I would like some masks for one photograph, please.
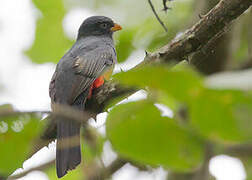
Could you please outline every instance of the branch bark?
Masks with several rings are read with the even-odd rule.
[[[220,36],[222,37],[217,37],[211,40],[211,42],[199,51],[193,54],[191,58],[190,57],[190,62],[198,69],[201,73],[209,75],[210,74],[222,71],[228,68],[228,66],[230,63],[231,58],[231,54],[229,53],[233,52],[230,50],[231,46],[231,42],[232,38],[231,33],[233,25],[229,25],[225,28],[227,32]],[[205,2],[205,6],[201,8],[201,13],[199,14],[205,14],[215,6],[220,1],[218,0],[205,0],[201,2]]]
[[[96,180],[107,179],[111,177],[111,175],[112,175],[121,168],[128,162],[120,158],[118,158],[114,160],[109,166],[96,169],[95,171],[89,171],[85,174],[87,175],[86,179],[89,180]]]

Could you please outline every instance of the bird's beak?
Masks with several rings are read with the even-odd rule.
[[[115,23],[113,27],[111,29],[112,32],[118,31],[122,29],[122,27],[118,24]]]

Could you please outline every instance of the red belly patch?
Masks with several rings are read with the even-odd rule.
[[[91,98],[93,89],[94,89],[98,88],[104,84],[104,78],[105,77],[101,76],[96,79],[95,80],[91,86],[89,90],[88,99],[90,99]]]
[[[98,88],[104,84],[104,78],[105,77],[101,76],[95,80],[93,84],[94,88]]]

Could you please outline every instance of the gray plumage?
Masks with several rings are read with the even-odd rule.
[[[55,102],[63,104],[73,104],[74,100],[83,92],[90,87],[94,80],[100,76],[105,70],[113,65],[116,61],[116,56],[114,48],[113,40],[109,37],[99,37],[91,36],[78,40],[68,52],[62,58],[57,65],[56,70],[53,76],[54,77],[52,81],[55,80],[54,87],[50,92],[50,96]],[[53,92],[57,90],[57,93]],[[51,94],[54,94],[53,98]]]
[[[85,102],[89,92],[89,90],[95,79],[102,75],[107,69],[112,68],[116,61],[116,54],[110,29],[114,24],[111,19],[101,16],[95,16],[84,21],[79,30],[78,39],[71,49],[66,53],[58,63],[50,84],[49,91],[52,103],[64,104],[65,105],[70,105],[75,108],[83,111],[85,107]],[[57,120],[57,140],[56,163],[58,177],[64,176],[68,170],[74,169],[81,161],[80,143],[80,139],[79,135],[80,131],[80,124],[72,120],[62,118]],[[107,23],[109,31],[104,29],[103,27],[100,27],[102,23]],[[97,29],[94,33],[93,29]]]

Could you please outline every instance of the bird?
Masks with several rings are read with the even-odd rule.
[[[114,66],[117,61],[117,56],[113,40],[113,33],[122,29],[120,25],[116,23],[110,18],[103,16],[91,16],[83,21],[78,31],[77,39],[73,45],[60,60],[57,64],[56,68],[49,85],[49,94],[51,98],[52,110],[53,111],[54,104],[66,105],[81,111],[85,111],[85,104],[88,98],[92,98],[92,91],[97,88],[98,88],[104,84],[104,80],[108,80],[113,70]],[[76,168],[81,163],[80,136],[80,123],[76,121],[70,120],[65,118],[56,119],[57,132],[56,155],[56,170],[58,178],[60,178],[67,174],[68,171]]]

